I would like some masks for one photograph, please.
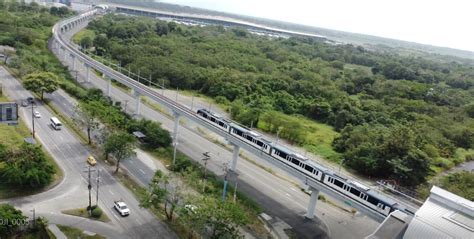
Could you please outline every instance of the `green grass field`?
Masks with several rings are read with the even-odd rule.
[[[106,238],[100,235],[89,236],[83,233],[83,231],[79,229],[72,227],[61,225],[57,225],[60,230],[65,234],[68,239],[101,239]]]
[[[73,39],[74,43],[79,44],[82,38],[89,36],[92,40],[95,38],[95,35],[94,31],[87,29],[83,29],[74,35]]]

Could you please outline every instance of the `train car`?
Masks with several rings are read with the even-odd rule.
[[[271,156],[272,156],[289,165],[299,171],[319,181],[321,180],[325,168],[322,167],[302,156],[282,146],[272,146],[272,151]]]
[[[257,133],[245,127],[223,118],[205,109],[198,109],[197,114],[212,124],[224,130],[256,148],[268,154],[274,158],[308,176],[349,197],[356,201],[360,202],[368,207],[378,211],[383,215],[387,215],[395,210],[407,211],[396,202],[357,182],[346,179],[300,155],[282,146],[277,145],[273,145],[271,141],[267,140]]]
[[[378,211],[383,214],[387,215],[391,212],[396,209],[398,204],[394,201],[380,194],[366,186],[354,181],[348,180],[333,173],[326,172],[322,181],[322,182],[332,188],[367,206]]]
[[[230,128],[229,133],[233,135],[238,137],[248,143],[264,152],[270,155],[271,153],[271,146],[272,142],[263,138],[261,135],[243,126],[234,123],[230,123]]]
[[[230,131],[229,124],[232,122],[216,114],[214,114],[206,109],[199,109],[198,111],[197,109],[197,114],[202,117],[206,119],[215,125],[226,131]]]

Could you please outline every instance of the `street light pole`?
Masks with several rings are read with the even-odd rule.
[[[207,174],[206,176],[207,170],[207,162],[210,158],[209,152],[204,152],[206,153],[203,153],[204,158],[202,159],[204,162],[204,179],[203,188],[203,192],[205,192],[206,184]]]
[[[92,214],[91,199],[91,187],[92,189],[91,182],[91,168],[89,165],[88,170],[88,182],[89,198],[89,216],[93,215]]]
[[[97,170],[97,178],[96,185],[97,183],[96,187],[97,185],[96,194],[96,207],[98,207],[99,190],[100,176],[100,170]]]
[[[35,124],[34,117],[35,119],[34,114],[34,104],[36,103],[32,102],[31,108],[32,110],[31,114],[32,118],[32,137],[35,138]]]
[[[229,172],[227,165],[227,163],[224,163],[224,169],[223,169],[225,173],[224,176],[224,184],[223,188],[222,201],[225,202],[226,195],[227,189],[227,182],[228,170]]]

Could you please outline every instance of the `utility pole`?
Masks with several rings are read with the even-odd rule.
[[[204,179],[203,179],[204,181],[203,192],[205,192],[206,184],[207,174],[206,176],[207,172],[207,161],[211,159],[210,158],[209,152],[204,152],[206,153],[203,153],[204,158],[202,159],[204,162]]]
[[[126,113],[127,112],[127,108],[128,100],[123,100],[125,101],[124,112]]]
[[[98,207],[99,190],[100,176],[100,170],[97,170],[97,178],[96,185],[97,183],[96,187],[97,185],[96,194],[96,207]]]
[[[34,100],[31,104],[31,109],[32,109],[31,113],[32,121],[32,137],[35,138],[35,123],[34,118],[35,120],[34,113],[34,107],[35,103]]]
[[[222,201],[225,202],[226,195],[227,189],[227,182],[228,170],[229,172],[228,168],[227,163],[224,163],[224,167],[223,170],[225,174],[224,175],[224,184],[223,188]]]
[[[91,199],[91,187],[92,189],[91,182],[91,168],[89,165],[88,170],[88,182],[89,198],[89,208],[88,206],[89,212],[89,216],[93,215],[92,214]]]
[[[91,170],[91,166],[88,166],[88,170],[84,172],[87,172],[88,174],[88,182],[89,198],[89,207],[88,205],[89,216],[93,215],[92,214],[92,210],[91,197],[91,191],[92,187],[91,182],[91,172],[93,172],[96,170]]]
[[[179,89],[177,86],[176,91],[175,102],[178,102],[178,95]]]

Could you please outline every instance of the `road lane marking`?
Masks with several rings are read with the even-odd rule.
[[[115,194],[109,189],[108,191],[113,195]]]
[[[144,174],[147,174],[141,169],[139,169],[140,172]]]
[[[290,188],[291,190],[296,191],[298,191],[294,188]]]
[[[287,193],[285,193],[287,197],[291,198],[291,195]]]
[[[140,224],[140,221],[137,219],[135,219],[138,224]]]

